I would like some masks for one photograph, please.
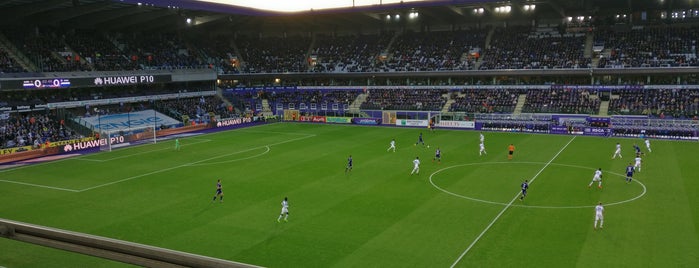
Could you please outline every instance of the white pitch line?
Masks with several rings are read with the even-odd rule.
[[[265,145],[231,153],[221,155],[197,161],[180,165],[151,172],[138,175],[107,183],[83,189],[77,192],[82,192],[115,184],[154,174],[155,174],[175,169],[183,167],[191,166],[207,161],[224,157],[244,152],[250,151],[261,148],[267,148],[270,146],[282,144],[295,141],[312,137],[317,136],[313,134],[309,134],[308,136],[275,143],[273,144]]]
[[[486,227],[475,239],[464,251],[454,262],[450,267],[451,268],[455,267],[461,260],[473,247],[480,239],[494,224],[504,213],[512,204],[519,196],[520,192],[518,192],[513,198],[499,213]],[[577,137],[573,135],[573,138],[562,148],[559,151],[556,155],[554,155],[552,159],[547,162],[545,166],[540,169],[530,180],[530,184],[534,182],[534,181],[541,173],[547,167],[556,159],[558,155],[564,151],[567,146]]]
[[[135,153],[116,157],[105,159],[93,159],[85,158],[75,159],[78,160],[88,161],[99,162],[106,162],[114,160],[126,158],[139,155],[151,153],[166,150],[170,150],[173,148],[169,147],[164,148],[152,150],[151,150]],[[202,141],[184,144],[182,144],[182,147],[187,146],[189,146],[201,143],[209,142],[212,140],[202,140]]]
[[[501,162],[493,162],[471,163],[456,165],[443,168],[436,171],[431,174],[429,180],[433,187],[443,192],[456,197],[478,202],[496,205],[507,206],[508,204],[504,202],[499,202],[481,199],[458,194],[447,190],[437,185],[433,180],[433,176],[438,173],[448,169],[466,166],[481,165],[506,164],[547,164],[543,162],[508,162],[503,161]],[[570,209],[593,208],[597,205],[565,206],[543,206],[527,205],[511,204],[512,207],[518,207],[542,209]],[[647,191],[647,187],[641,181],[634,177],[634,182],[638,184],[642,187],[642,191],[638,196],[625,200],[612,202],[607,201],[604,206],[610,206],[623,204],[634,201],[644,196]],[[558,166],[571,167],[585,169],[595,170],[597,169],[583,166],[556,163],[552,163],[549,165]],[[605,174],[610,174],[625,178],[625,175],[613,172],[606,171]]]
[[[258,133],[277,134],[296,135],[312,135],[316,136],[313,134],[311,134],[299,132],[287,132],[269,131],[260,131],[244,129],[242,129],[238,132],[249,133]]]
[[[4,180],[0,180],[0,182],[4,182],[16,184],[31,186],[35,187],[46,188],[56,190],[66,191],[73,192],[80,192],[79,190],[69,189],[65,188],[55,187],[43,185],[28,183],[14,181]]]
[[[34,167],[43,165],[52,164],[59,162],[70,160],[82,160],[92,155],[91,153],[89,154],[84,154],[80,156],[67,158],[56,160],[30,164],[17,167],[4,169],[0,169],[0,173],[8,172],[26,168],[30,167]],[[255,125],[243,128],[231,130],[230,131],[266,133],[290,134],[295,135],[307,135],[316,136],[315,134],[299,133],[274,132],[268,131],[249,131],[249,129],[254,129],[271,125],[277,123],[272,123],[268,124],[263,124]],[[221,132],[212,132],[210,133],[193,135],[187,137],[196,137],[216,135],[223,133]],[[101,160],[89,160],[85,159],[87,161],[91,161],[98,162]],[[131,147],[144,146],[142,145],[135,145]],[[200,140],[209,140],[207,139],[197,139]]]
[[[44,165],[61,162],[63,161],[72,160],[84,157],[85,155],[79,155],[81,156],[71,157],[66,158],[50,161],[41,162],[37,163],[27,164],[20,166],[17,167],[0,170],[0,173],[8,172],[22,169],[30,167],[35,167],[39,166]]]

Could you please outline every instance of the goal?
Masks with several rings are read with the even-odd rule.
[[[148,126],[148,127],[113,130],[110,131],[104,130],[100,132],[100,151],[112,151],[112,149],[135,144],[157,143],[157,138],[155,126]]]

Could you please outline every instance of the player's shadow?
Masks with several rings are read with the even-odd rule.
[[[207,211],[211,209],[216,205],[221,205],[220,202],[208,202],[208,204],[200,209],[198,212],[194,213],[192,217],[195,218],[200,216],[203,214]]]

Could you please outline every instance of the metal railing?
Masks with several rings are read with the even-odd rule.
[[[145,267],[231,267],[250,268],[259,266],[225,260],[189,253],[167,249],[114,239],[42,226],[9,220],[0,218],[0,236],[10,239],[64,250]]]

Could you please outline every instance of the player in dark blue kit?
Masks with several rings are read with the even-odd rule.
[[[439,163],[441,163],[441,151],[438,146],[435,152],[435,157],[433,159],[433,163],[436,159],[438,162]]]
[[[636,156],[640,156],[641,155],[641,151],[640,147],[636,144],[634,144],[633,147],[635,151],[636,155]]]
[[[425,144],[423,140],[423,136],[422,133],[420,133],[418,139],[418,140],[415,144],[415,146],[419,144],[422,144],[424,146]]]
[[[220,178],[217,182],[216,191],[212,201],[213,203],[216,199],[218,197],[220,198],[220,202],[223,202],[224,193],[223,195],[222,191],[222,186]]]
[[[626,182],[628,183],[632,182],[632,178],[635,171],[634,165],[631,164],[633,163],[629,163],[629,164],[626,168]]]
[[[525,180],[521,185],[521,193],[520,200],[523,201],[527,194],[527,192],[529,185],[527,180]]]
[[[350,155],[347,160],[347,165],[345,171],[345,173],[352,171],[353,164],[353,160],[351,155]]]

